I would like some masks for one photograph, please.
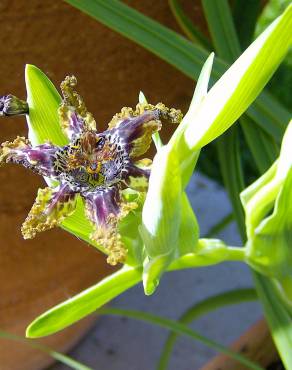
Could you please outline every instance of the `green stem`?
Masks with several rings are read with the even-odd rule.
[[[168,271],[178,270],[188,268],[194,268],[198,267],[207,266],[220,263],[226,261],[235,261],[246,262],[246,247],[240,247],[228,246],[220,240],[214,239],[199,239],[196,249],[195,253],[190,253],[180,257],[171,263],[168,269]]]

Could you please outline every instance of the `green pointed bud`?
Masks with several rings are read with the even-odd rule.
[[[167,145],[162,146],[158,134],[154,139],[158,151],[153,162],[149,184],[149,188],[143,210],[142,219],[143,223],[140,230],[145,247],[146,255],[143,266],[143,281],[145,294],[149,295],[153,293],[158,285],[160,277],[167,269],[169,265],[181,256],[193,252],[199,238],[199,227],[195,216],[184,190],[192,174],[199,156],[199,151],[190,151],[185,144],[183,133],[188,124],[189,117],[193,114],[206,96],[214,55],[212,53],[207,60],[200,75],[188,113],[182,121]],[[139,101],[146,101],[144,95],[140,93]]]
[[[246,214],[246,224],[248,239],[246,246],[247,260],[249,264],[259,271],[267,275],[280,278],[292,276],[292,254],[291,250],[292,238],[292,160],[291,152],[292,136],[292,120],[289,124],[284,136],[281,149],[280,157],[266,173],[253,184],[241,193],[241,198]]]
[[[20,99],[13,95],[9,94],[10,95],[0,96],[0,116],[15,116],[19,115],[28,114],[29,109],[28,106],[27,102],[24,101]]]
[[[181,175],[175,152],[170,150],[169,146],[165,146],[160,149],[156,155],[153,162],[149,183],[149,188],[143,210],[142,217],[143,223],[140,230],[144,243],[147,257],[144,263],[144,289],[146,294],[152,294],[158,283],[160,276],[175,257],[178,245],[178,241],[181,213],[181,199],[182,195],[181,182]]]

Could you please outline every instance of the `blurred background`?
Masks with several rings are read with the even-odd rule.
[[[112,116],[124,106],[136,106],[138,93],[142,90],[151,104],[163,101],[167,106],[179,108],[185,112],[191,99],[195,84],[180,72],[144,49],[109,29],[62,1],[34,0],[0,0],[0,55],[1,59],[0,80],[1,94],[11,93],[25,100],[24,68],[26,63],[34,64],[46,73],[57,87],[67,74],[74,74],[78,79],[78,90],[98,123],[100,130],[104,129]],[[24,241],[20,233],[20,227],[34,201],[38,187],[45,186],[41,178],[15,166],[6,166],[0,170],[0,236],[1,240],[0,257],[0,329],[23,336],[25,328],[35,317],[47,309],[95,283],[113,270],[98,251],[60,229],[41,234],[31,241]],[[162,330],[132,321],[108,317],[91,317],[62,332],[41,341],[62,352],[75,345],[72,355],[95,369],[153,369],[167,333]],[[115,300],[112,305],[148,311],[176,319],[193,303],[216,292],[253,285],[247,266],[228,262],[219,266],[166,274],[154,296],[144,297],[141,285],[134,288]],[[198,167],[205,175],[197,174],[189,186],[190,199],[198,216],[203,235],[224,216],[230,214],[231,208],[227,196],[220,185],[222,181],[211,156],[216,154],[211,149],[208,157],[203,155]],[[262,314],[258,304],[251,303],[235,308],[229,308],[198,321],[195,328],[227,345]],[[0,339],[0,370],[32,370],[43,369],[52,362],[51,358],[26,345]],[[185,340],[180,340],[175,350],[171,369],[199,368],[214,352]],[[123,2],[181,34],[181,30],[171,12],[167,0],[128,0]],[[0,142],[12,139],[18,135],[27,136],[25,118],[1,119]],[[208,32],[200,0],[182,0],[181,4],[196,26],[208,37]],[[288,82],[283,66],[269,85],[281,100],[288,102],[286,92],[279,87]],[[230,223],[219,236],[231,244],[241,244],[234,223]],[[167,140],[174,128],[170,126],[162,129],[163,140]],[[246,150],[246,165],[250,167],[250,176],[253,177],[253,167],[249,165],[249,154]],[[65,369],[63,365],[53,365],[50,370]],[[267,1],[260,3],[259,11]]]

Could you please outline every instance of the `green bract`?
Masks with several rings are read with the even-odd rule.
[[[207,90],[214,56],[212,53],[207,60],[202,70],[189,110],[167,145],[158,147],[158,152],[154,159],[149,182],[149,187],[143,210],[141,232],[145,247],[146,257],[144,263],[143,281],[145,294],[149,294],[153,293],[158,284],[161,274],[167,269],[171,262],[175,261],[178,257],[194,252],[199,235],[199,229],[196,218],[192,210],[187,197],[184,191],[196,164],[199,155],[199,151],[192,151],[184,145],[182,138],[186,127],[187,117],[194,114],[207,94]]]
[[[291,251],[292,239],[292,154],[291,146],[292,140],[292,121],[291,121],[284,136],[279,158],[263,176],[241,193],[241,198],[246,214],[246,227],[248,236],[247,247],[247,259],[250,264],[261,272],[274,277],[285,278],[292,275],[292,255]]]
[[[32,337],[44,336],[62,329],[94,311],[120,293],[143,280],[146,294],[150,294],[155,290],[163,271],[208,265],[226,260],[245,260],[245,249],[230,247],[218,240],[199,239],[199,228],[184,191],[196,164],[201,148],[227,130],[248,107],[258,95],[283,58],[291,43],[292,7],[290,6],[243,54],[211,89],[207,94],[207,89],[214,55],[209,57],[200,76],[195,95],[189,110],[168,144],[160,146],[154,159],[149,184],[149,190],[142,210],[143,199],[141,199],[141,209],[123,222],[120,226],[120,231],[129,251],[129,256],[124,267],[119,271],[101,281],[92,287],[43,314],[32,323],[27,330],[27,336]],[[55,113],[59,96],[46,77],[34,67],[28,67],[27,72],[27,84],[29,103],[33,108],[30,115],[30,128],[35,134],[30,136],[41,142],[46,139],[59,143],[61,139]],[[87,241],[91,228],[84,216],[82,206],[80,202],[78,210],[64,222],[63,227],[79,237]],[[285,189],[289,187],[291,178],[285,187],[283,176],[281,197],[277,203],[280,210],[282,202],[288,199]],[[273,167],[262,182],[267,184],[275,174]],[[282,230],[286,229],[286,218],[274,208],[281,219]],[[272,222],[268,231],[274,230],[277,225]],[[251,234],[254,227],[254,222],[249,228]],[[154,141],[159,142],[157,134]],[[140,234],[135,231],[139,226]],[[47,100],[45,105],[42,97]],[[102,250],[102,246],[96,246]]]

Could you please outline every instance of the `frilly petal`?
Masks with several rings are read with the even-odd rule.
[[[124,262],[127,254],[127,250],[121,240],[118,224],[121,219],[126,216],[129,212],[137,207],[136,202],[123,202],[118,186],[112,186],[112,187],[93,192],[89,192],[83,195],[85,202],[85,209],[86,215],[93,225],[94,230],[90,237],[93,240],[102,245],[105,249],[108,255],[107,262],[112,265]]]
[[[128,151],[131,158],[136,158],[144,154],[149,149],[152,139],[153,134],[161,129],[161,119],[165,119],[179,124],[182,118],[181,110],[169,109],[164,104],[160,103],[155,106],[150,104],[138,104],[135,111],[132,108],[124,107],[121,112],[115,115],[109,124],[109,128],[113,133],[117,133],[124,141],[128,147]]]
[[[124,181],[127,186],[128,187],[134,190],[145,192],[148,188],[148,181],[149,179],[152,161],[146,158],[141,160],[137,161],[133,164],[129,164],[126,169],[125,179]]]
[[[51,229],[56,226],[59,226],[64,219],[73,213],[76,207],[76,201],[77,195],[71,192],[67,185],[61,185],[54,189],[49,187],[43,189],[39,189],[36,200],[25,221],[22,226],[22,234],[25,239],[30,239],[35,237],[36,233]]]
[[[22,137],[18,137],[12,142],[5,142],[1,144],[0,151],[0,164],[7,163],[12,163],[21,164],[25,167],[30,169],[39,174],[43,176],[55,176],[53,165],[54,156],[58,148],[53,145],[49,143],[46,143],[38,146],[32,147],[28,139]]]
[[[60,119],[61,126],[63,131],[71,141],[74,136],[81,134],[83,130],[96,130],[96,124],[94,119],[91,113],[87,111],[87,109],[83,100],[81,97],[74,89],[77,84],[77,80],[75,76],[67,76],[61,84],[61,90],[63,95],[63,99],[58,111]]]

